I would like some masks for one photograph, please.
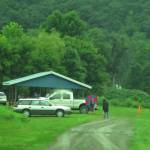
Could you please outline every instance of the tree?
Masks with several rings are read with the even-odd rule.
[[[86,34],[85,36],[93,42],[94,46],[98,49],[98,53],[102,54],[107,60],[109,60],[111,56],[111,52],[112,46],[111,42],[110,33],[109,33],[105,30],[102,28],[91,28]]]
[[[73,36],[81,35],[85,30],[86,23],[82,20],[80,18],[78,14],[76,13],[78,12],[72,11],[67,13],[66,13],[64,17],[64,26],[63,30],[64,34],[68,35]]]
[[[85,73],[86,71],[81,62],[80,57],[76,49],[67,49],[66,53],[65,54],[63,64],[65,67],[67,71],[67,75],[71,77],[72,78],[73,78],[82,82],[84,82],[85,78]]]
[[[77,63],[84,68],[85,80],[84,78],[85,83],[87,83],[93,86],[93,92],[98,93],[103,93],[103,89],[105,85],[107,85],[109,79],[109,75],[106,72],[106,59],[100,54],[99,54],[97,50],[94,46],[92,42],[81,37],[80,38],[70,37],[66,36],[65,38],[64,36],[65,45],[68,50],[76,50],[78,53],[80,57],[80,61],[75,57],[76,59],[74,60],[72,55],[73,62],[74,61],[78,61],[81,63]],[[69,65],[69,61],[68,62],[68,67]],[[72,62],[70,58],[69,60],[71,61]],[[83,73],[82,70],[81,73]],[[77,67],[79,68],[79,66]],[[71,69],[73,69],[72,67]],[[81,69],[77,69],[79,70]]]
[[[150,93],[150,64],[146,65],[141,74],[141,78],[142,80],[141,85],[141,89],[149,93]]]
[[[127,75],[126,86],[127,87],[129,87],[139,89],[144,89],[145,82],[144,78],[147,78],[146,72],[148,72],[144,69],[147,68],[149,66],[150,50],[149,48],[150,46],[148,38],[147,40],[145,34],[140,32],[136,32],[138,33],[133,33],[135,34],[131,37],[130,38],[128,44],[128,50],[130,53],[129,58],[130,56],[131,62],[132,63],[128,64],[128,71],[129,75]],[[135,77],[137,72],[137,76],[141,75],[140,76],[139,78],[137,77],[134,78],[134,75]],[[134,71],[135,69],[135,73]],[[135,83],[137,82],[137,84]],[[135,85],[136,84],[136,87]]]
[[[118,74],[119,70],[122,60],[125,55],[127,56],[129,55],[126,55],[127,50],[128,48],[127,46],[128,40],[127,36],[123,34],[123,35],[118,34],[116,33],[112,33],[110,36],[111,40],[111,44],[112,46],[111,51],[109,56],[111,57],[109,58],[108,59],[108,72],[109,72],[111,77],[112,85],[114,85],[120,80],[121,76],[119,78]],[[123,70],[124,73],[127,70]],[[124,66],[126,63],[127,62],[124,62]],[[126,58],[127,60],[129,59],[127,58]]]
[[[106,86],[109,81],[109,76],[107,72],[106,71],[106,62],[105,58],[101,55],[96,53],[94,53],[91,51],[83,51],[81,54],[81,59],[87,71],[86,72],[86,77],[85,81],[88,83],[90,83],[93,87],[93,92],[97,93],[102,94],[105,86]]]
[[[140,64],[133,64],[133,67],[132,65],[131,70],[129,74],[128,81],[128,88],[136,89],[140,89],[141,85],[142,73],[142,68]]]
[[[0,47],[1,51],[0,53],[1,63],[0,67],[1,81],[2,83],[3,80],[10,79],[10,77],[14,77],[16,75],[15,72],[17,69],[17,65],[20,60],[20,56],[19,52],[20,50],[20,46],[19,44],[21,40],[23,35],[24,35],[23,30],[23,28],[18,24],[14,22],[10,22],[9,24],[3,27],[1,32],[2,34],[0,38],[1,38],[1,42]]]
[[[62,13],[61,12],[57,10],[58,11],[54,11],[51,15],[48,16],[46,20],[43,24],[42,26],[45,30],[47,32],[52,32],[50,31],[54,28],[57,30],[55,31],[59,31],[62,32],[63,30],[64,17]]]
[[[4,80],[9,78],[10,68],[12,64],[12,53],[9,47],[9,45],[6,37],[2,35],[0,35],[0,89],[2,86],[3,79]]]
[[[69,12],[65,14],[64,14],[59,11],[55,11],[51,14],[53,15],[48,16],[47,20],[42,24],[44,25],[42,25],[46,32],[52,32],[50,31],[54,28],[57,29],[55,30],[60,32],[64,35],[76,36],[80,35],[84,32],[85,28],[85,22],[82,20],[80,18],[76,12],[74,11]]]
[[[63,59],[65,51],[64,46],[65,48],[64,41],[60,38],[59,33],[55,32],[54,32],[50,34],[43,32],[44,33],[40,33],[36,38],[35,36],[33,40],[34,46],[34,50],[32,51],[30,59],[32,60],[33,70],[33,72],[35,72],[51,70],[51,69],[56,71],[58,70],[63,72],[61,73],[65,72],[65,71],[62,65],[61,67],[61,62]]]
[[[12,40],[17,38],[17,39],[21,38],[23,34],[23,30],[22,26],[15,22],[10,22],[10,23],[2,28],[2,34],[8,38],[8,39]]]
[[[9,49],[9,56],[8,58],[6,54],[4,57],[7,57],[8,61],[10,58],[11,62],[11,65],[9,69],[11,75],[9,76],[12,78],[14,78],[18,76],[18,74],[23,75],[24,75],[25,69],[24,71],[25,65],[28,59],[26,58],[28,57],[31,50],[30,48],[31,44],[30,42],[30,46],[27,46],[29,42],[26,42],[31,40],[29,39],[27,41],[27,37],[23,31],[23,30],[22,26],[17,23],[13,22],[10,22],[10,23],[2,28],[2,33],[3,35],[7,40],[9,47],[7,50]],[[24,48],[27,47],[29,48]]]

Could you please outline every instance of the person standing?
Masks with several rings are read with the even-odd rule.
[[[103,106],[102,104],[104,115],[105,120],[107,118],[108,119],[109,104],[108,102],[105,98],[103,101]]]
[[[92,96],[93,106],[93,111],[95,111],[98,105],[98,97],[94,95]]]

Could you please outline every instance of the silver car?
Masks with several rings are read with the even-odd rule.
[[[70,114],[71,113],[71,109],[70,107],[62,106],[56,106],[50,103],[49,102],[49,101],[42,99],[38,99],[39,98],[35,99],[20,99],[17,104],[16,107],[13,107],[14,111],[23,113],[25,116],[38,115],[56,115],[58,117],[62,117],[66,114]]]
[[[2,104],[6,105],[7,101],[7,98],[4,92],[0,92],[0,104]]]

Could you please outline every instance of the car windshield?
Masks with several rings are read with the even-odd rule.
[[[50,95],[48,92],[45,97],[48,98]]]
[[[57,93],[51,97],[50,96],[50,100],[59,99],[61,99],[61,94],[59,93]]]
[[[5,94],[1,92],[0,95],[1,96],[5,96]]]

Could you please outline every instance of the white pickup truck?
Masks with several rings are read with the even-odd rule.
[[[69,90],[55,90],[52,94],[46,97],[47,100],[49,100],[49,102],[55,105],[61,105],[71,107],[71,109],[76,109],[80,110],[81,113],[85,113],[86,109],[85,104],[85,99],[74,99],[73,94],[73,92]]]

